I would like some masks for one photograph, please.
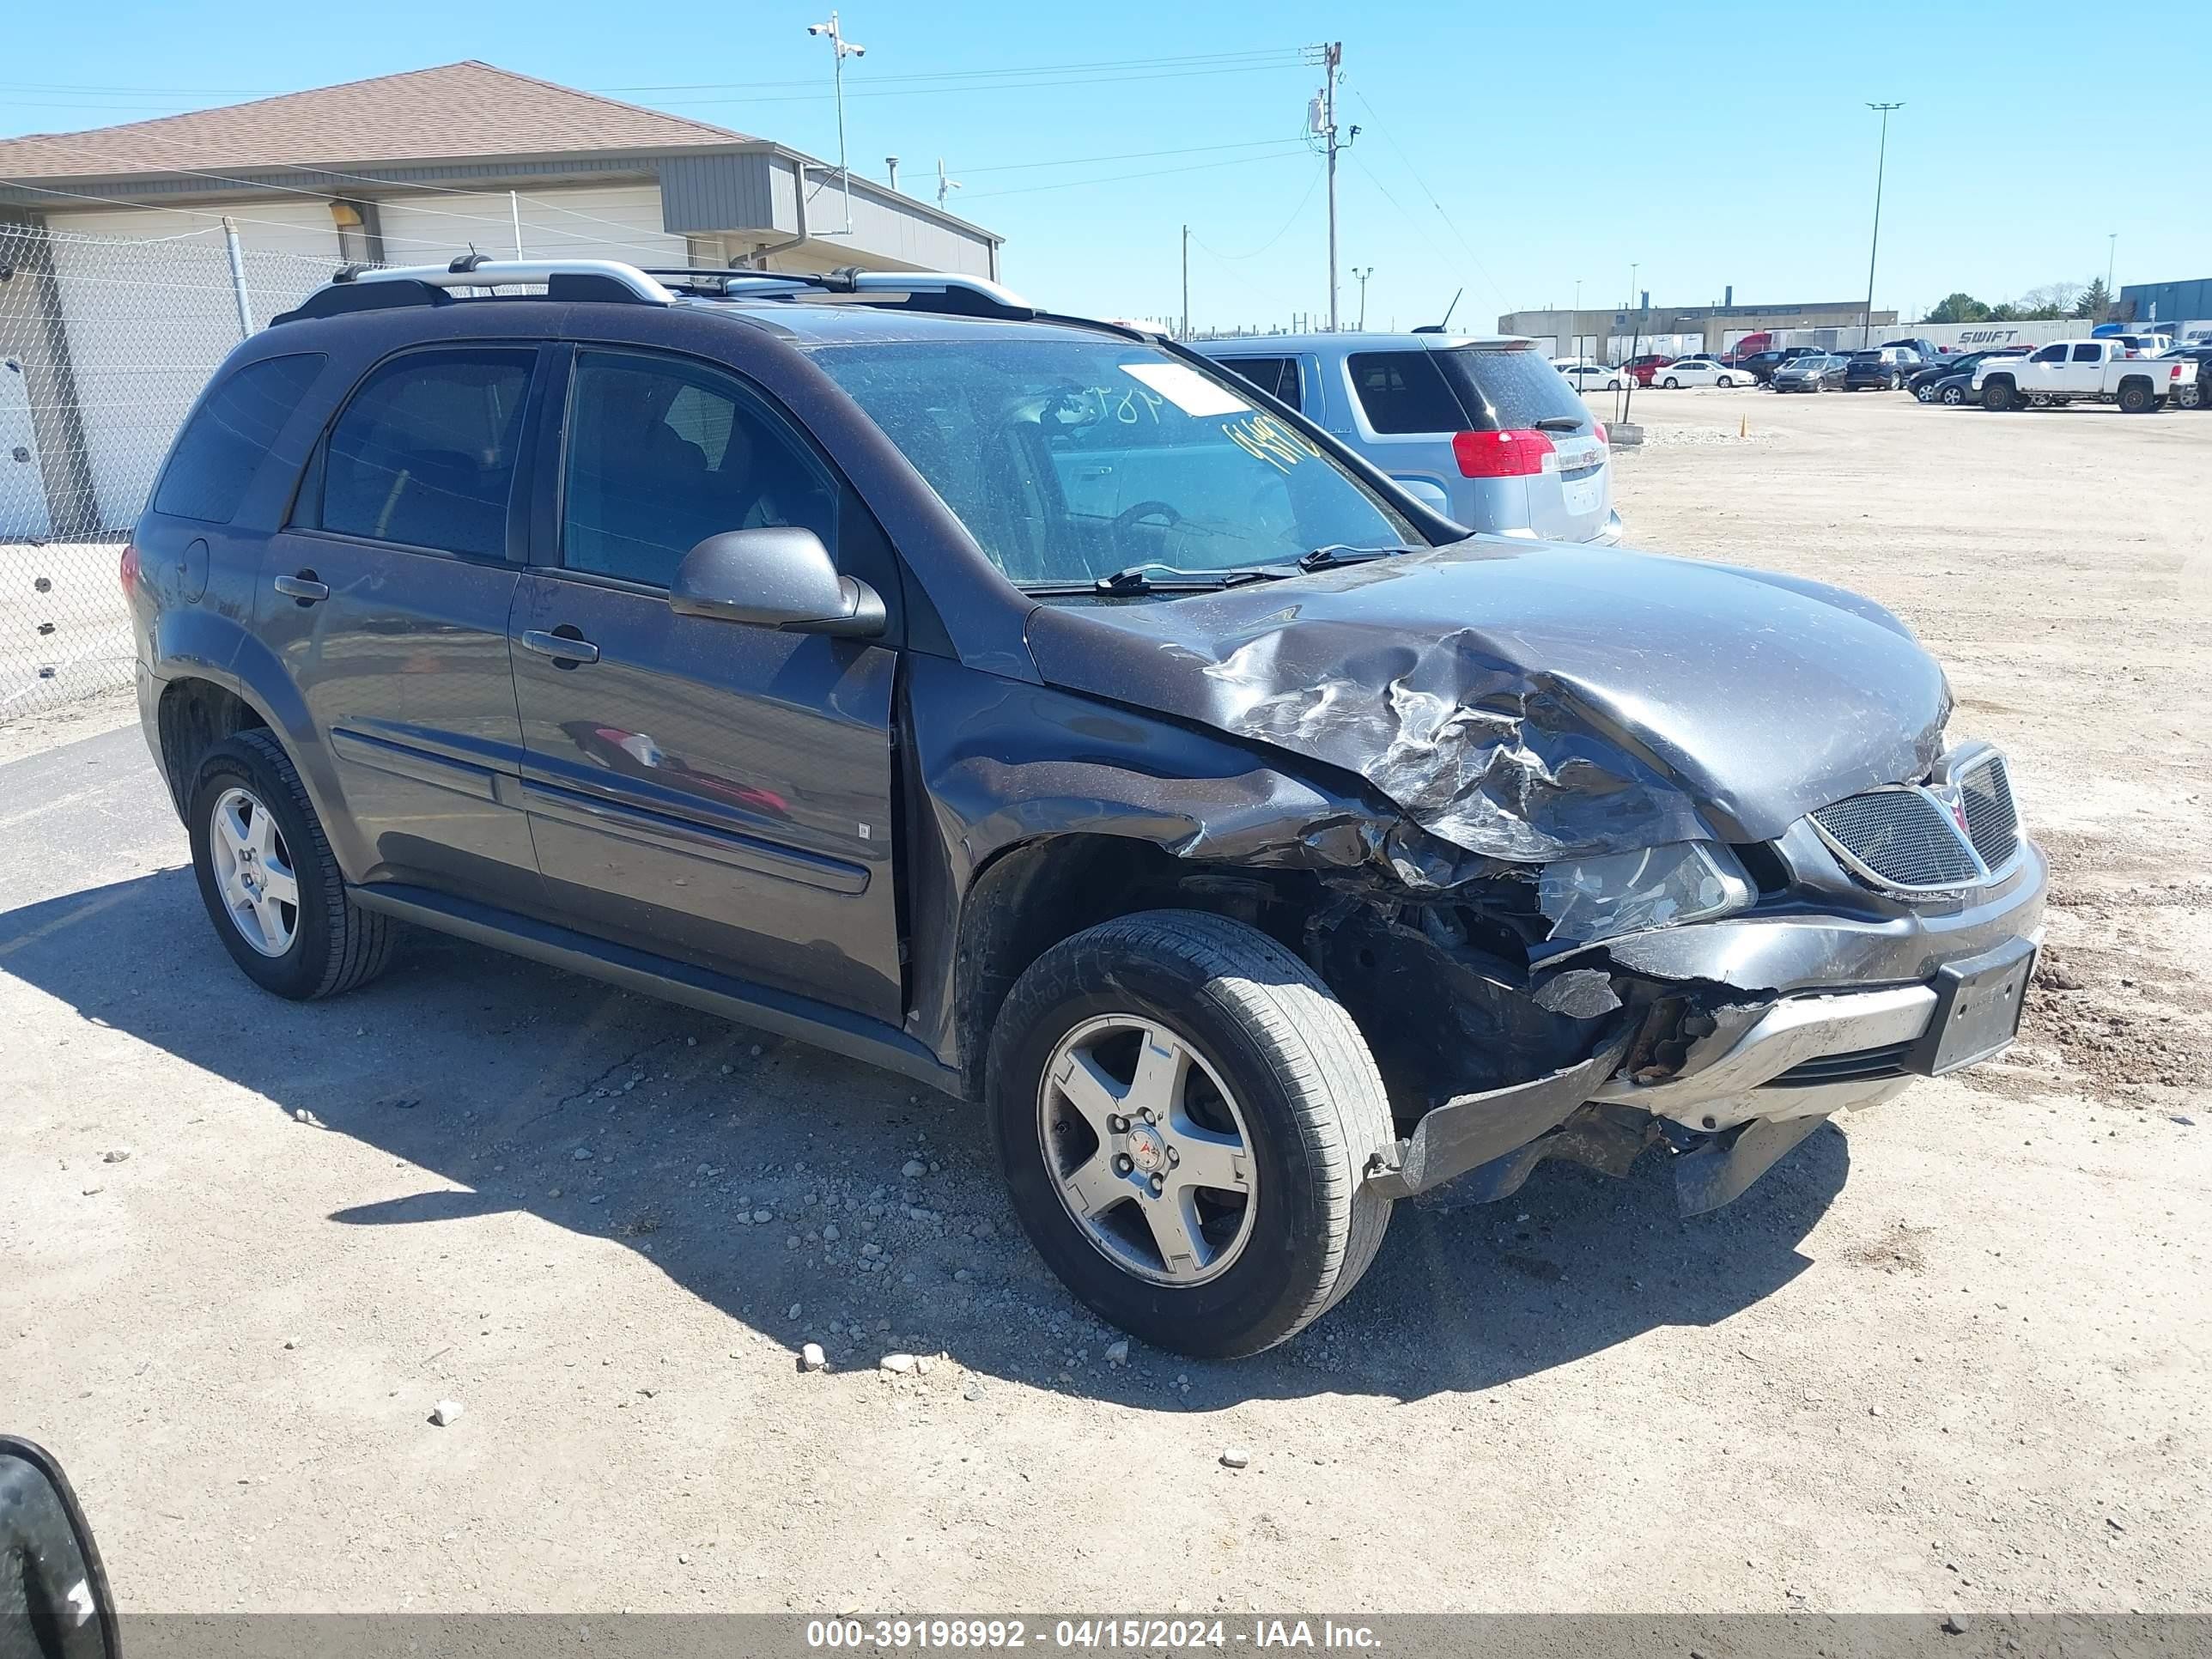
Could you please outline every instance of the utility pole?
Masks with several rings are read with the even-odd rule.
[[[2108,265],[2106,286],[2106,291],[2108,307],[2114,302],[2112,286],[2116,257],[2117,231],[2108,234]]]
[[[1360,289],[1358,329],[1364,332],[1365,302],[1368,282],[1375,269],[1371,264],[1364,269],[1354,267],[1352,273],[1359,283]]]
[[[838,11],[833,9],[827,23],[808,25],[809,36],[826,36],[832,44],[840,173],[844,204],[844,234],[852,234],[850,178],[846,144],[846,130],[842,95],[842,64],[848,56],[857,57],[865,55],[866,48],[842,37]]]
[[[1190,338],[1188,255],[1190,240],[1190,227],[1186,223],[1182,228],[1182,316],[1180,338],[1185,340]]]
[[[1335,106],[1335,89],[1342,63],[1342,45],[1340,40],[1307,49],[1320,53],[1325,76],[1322,88],[1309,108],[1309,131],[1323,140],[1326,156],[1328,230],[1328,264],[1330,331],[1339,329],[1338,228],[1336,179],[1338,154],[1356,138],[1359,130],[1355,125],[1340,143]]]
[[[1888,113],[1904,106],[1901,101],[1882,103],[1869,102],[1866,106],[1881,116],[1881,132],[1878,159],[1877,184],[1869,255],[1869,270],[1866,308],[1863,317],[1862,349],[1870,345],[1871,325],[1876,258],[1878,253],[1879,223],[1884,172],[1886,168],[1886,138]]]

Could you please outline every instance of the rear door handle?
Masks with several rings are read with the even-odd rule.
[[[568,663],[596,663],[600,656],[597,644],[572,635],[539,630],[526,630],[520,636],[520,641],[528,650]]]
[[[273,579],[272,586],[276,592],[295,599],[303,605],[310,605],[328,599],[330,592],[328,585],[314,578],[312,572],[304,572],[297,575],[279,575]]]

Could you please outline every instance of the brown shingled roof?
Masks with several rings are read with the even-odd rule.
[[[290,165],[342,167],[434,160],[669,148],[746,142],[745,135],[688,118],[655,112],[470,60],[198,112],[73,133],[0,139],[0,179],[117,176]]]

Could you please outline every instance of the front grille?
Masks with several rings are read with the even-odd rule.
[[[1908,1040],[1875,1048],[1818,1057],[1801,1063],[1769,1080],[1767,1087],[1807,1087],[1853,1081],[1892,1078],[1905,1075],[1905,1057],[1913,1042]]]
[[[1986,865],[1993,870],[2001,869],[2013,856],[2018,843],[2017,822],[2004,760],[1994,752],[1959,777],[1961,802],[1970,838]]]
[[[1944,809],[1927,794],[1916,788],[1892,788],[1857,794],[1815,811],[1811,817],[1834,843],[1884,883],[1907,889],[1957,888],[1972,884],[1982,876],[1972,854]]]

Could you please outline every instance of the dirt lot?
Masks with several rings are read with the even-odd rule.
[[[1637,398],[1650,441],[1618,468],[1635,544],[1771,565],[1858,586],[1899,610],[1950,665],[1958,730],[2008,744],[2027,818],[2057,865],[2045,982],[2011,1059],[1816,1134],[1733,1208],[1683,1224],[1657,1168],[1620,1184],[1551,1165],[1502,1206],[1402,1206],[1376,1269],[1307,1337],[1255,1363],[1203,1366],[1139,1349],[1123,1364],[1016,1237],[971,1117],[889,1075],[471,948],[432,941],[365,994],[302,1008],[251,991],[213,939],[134,729],[60,728],[55,744],[1,763],[0,1420],[55,1447],[75,1474],[121,1596],[131,1609],[2212,1609],[2212,1442],[2204,1389],[2212,1300],[2212,847],[2205,835],[2212,685],[2212,416],[1946,412],[1895,398],[1659,392]],[[943,1358],[896,1381],[874,1370],[891,1348]],[[793,1356],[811,1338],[830,1348],[830,1373],[799,1376]]]

